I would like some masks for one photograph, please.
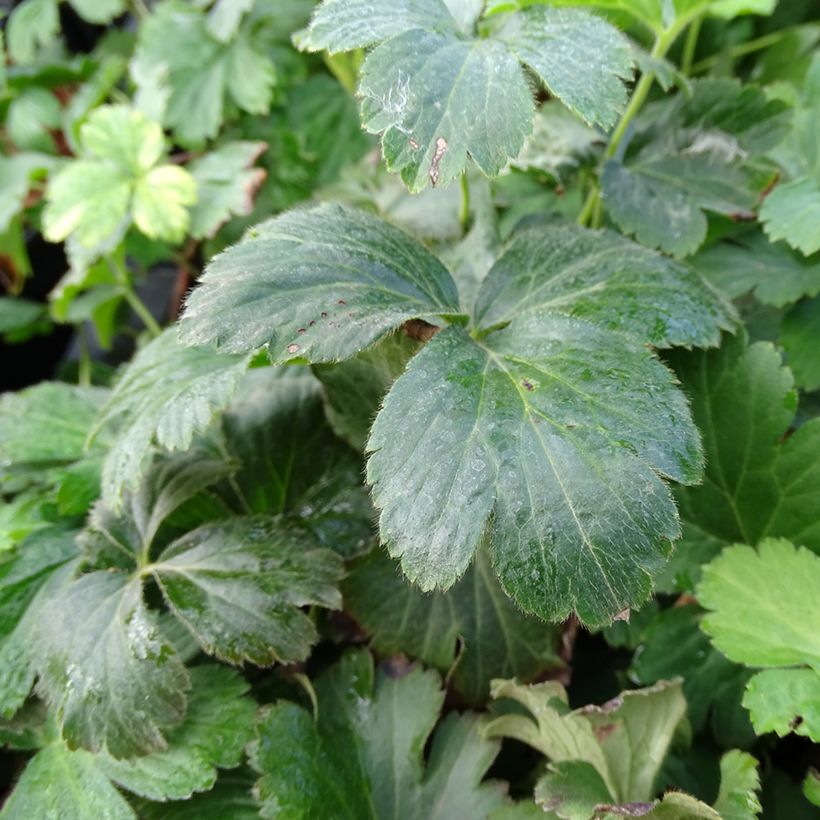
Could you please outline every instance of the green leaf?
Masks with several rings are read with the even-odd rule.
[[[785,435],[794,422],[796,405],[792,374],[781,363],[780,357],[772,345],[759,342],[747,348],[745,336],[725,339],[721,350],[675,357],[676,369],[690,400],[694,418],[703,435],[706,458],[706,479],[703,485],[676,491],[683,519],[693,526],[684,530],[685,538],[677,547],[683,557],[689,548],[687,531],[724,545],[736,542],[755,544],[765,537],[784,537],[815,550],[820,550],[820,516],[816,507],[805,502],[820,491],[820,421],[810,420],[790,435]]]
[[[743,701],[744,706],[748,708],[755,731],[759,734],[773,732],[782,737],[792,732],[809,738],[815,742],[820,742],[820,674],[814,669],[775,669],[759,672],[749,681]]]
[[[384,655],[402,653],[421,660],[445,673],[449,672],[452,685],[471,704],[481,703],[488,698],[490,679],[503,676],[530,679],[561,663],[556,653],[558,632],[534,617],[524,615],[501,589],[484,550],[479,550],[475,563],[458,583],[446,593],[422,594],[397,575],[394,566],[381,551],[375,551],[353,567],[343,586],[346,609],[371,636],[371,645]]]
[[[667,371],[644,347],[589,323],[556,314],[533,312],[515,318],[507,327],[476,342],[460,329],[450,328],[434,337],[395,383],[373,427],[369,444],[368,477],[380,515],[380,535],[393,556],[401,558],[404,572],[424,590],[450,587],[466,569],[491,518],[489,552],[504,589],[526,610],[550,620],[563,620],[573,609],[585,623],[601,624],[649,597],[652,576],[660,570],[678,532],[676,511],[659,473],[687,483],[698,479],[701,448],[682,395],[676,390]]]
[[[146,820],[227,820],[259,820],[259,808],[250,791],[253,783],[253,775],[242,770],[236,773],[221,774],[215,787],[208,792],[196,795],[187,800],[169,803],[147,803],[140,806],[141,816]]]
[[[181,339],[188,344],[213,344],[226,353],[249,352],[266,344],[272,362],[306,358],[313,362],[334,361],[352,356],[407,320],[418,316],[459,314],[456,286],[440,262],[406,234],[371,216],[332,204],[288,213],[253,228],[245,240],[214,259],[190,297],[181,324]]]
[[[535,5],[512,17],[502,31],[501,36],[520,60],[535,72],[550,92],[588,123],[607,130],[614,125],[626,104],[626,89],[624,83],[632,79],[633,59],[629,42],[613,27],[601,19],[578,9],[556,9]]]
[[[0,462],[3,466],[18,465],[48,466],[57,463],[70,463],[83,457],[86,437],[100,406],[106,397],[106,391],[92,388],[82,388],[58,382],[44,382],[16,393],[6,393],[0,399]]]
[[[820,185],[815,179],[803,178],[779,185],[766,197],[760,212],[760,217],[767,235],[771,241],[784,240],[807,255],[820,250],[820,236],[816,230],[820,215]]]
[[[58,34],[60,27],[57,0],[27,0],[14,8],[9,18],[7,34],[9,55],[15,63],[25,64],[33,61],[39,49],[49,44]]]
[[[248,357],[220,355],[206,348],[190,348],[178,344],[176,328],[169,328],[143,348],[125,368],[110,397],[97,418],[91,434],[92,438],[109,425],[116,423],[120,425],[103,466],[103,496],[109,507],[118,508],[126,489],[136,487],[152,457],[152,444],[172,452],[188,450],[195,434],[208,430],[217,414],[227,406],[235,392],[247,367]]]
[[[81,17],[92,23],[101,24],[109,23],[115,18],[126,11],[128,6],[125,0],[69,0],[71,4]]]
[[[321,545],[349,559],[366,551],[373,542],[372,522],[373,510],[362,482],[362,459],[334,436],[324,417],[320,385],[302,369],[266,369],[250,371],[239,395],[223,418],[222,429],[227,455],[239,465],[232,479],[228,498],[245,513],[287,516],[292,523],[308,530]]]
[[[723,820],[755,820],[762,810],[757,794],[760,788],[760,783],[756,759],[747,753],[737,750],[731,750],[722,756],[720,763],[721,775],[720,791],[714,806]]]
[[[375,680],[370,655],[360,651],[349,653],[317,681],[318,719],[294,704],[283,700],[262,712],[257,727],[258,739],[250,748],[251,765],[262,775],[255,788],[262,804],[261,816],[356,818],[460,816],[482,818],[505,801],[501,785],[481,780],[498,752],[498,743],[480,739],[478,718],[451,713],[436,729],[425,766],[423,751],[439,715],[444,695],[438,675],[416,668],[398,678],[379,673]]]
[[[11,157],[0,156],[0,233],[5,233],[10,230],[14,217],[24,210],[27,197],[33,181],[41,179],[49,172],[59,167],[60,161],[46,154],[34,152],[20,152]]]
[[[382,149],[388,169],[399,173],[410,190],[416,193],[429,185],[444,185],[457,178],[465,171],[468,154],[486,176],[496,176],[519,151],[531,130],[534,110],[531,91],[516,59],[503,44],[489,39],[465,41],[452,34],[413,29],[383,43],[370,53],[362,67],[358,92],[362,99],[362,120],[367,131],[382,135]]]
[[[816,806],[820,806],[820,774],[815,768],[810,768],[803,783],[803,791],[808,801]]]
[[[131,64],[131,74],[138,87],[136,105],[173,130],[177,142],[195,147],[216,136],[231,105],[252,114],[265,114],[269,109],[275,77],[274,65],[267,53],[264,26],[255,26],[253,19],[244,20],[234,35],[224,39],[214,36],[209,28],[209,18],[203,11],[176,0],[168,0],[157,6],[140,26],[137,50]]]
[[[590,762],[566,760],[550,765],[547,774],[540,778],[535,787],[535,802],[542,806],[545,812],[554,812],[560,818],[567,820],[586,820],[596,815],[596,806],[611,804],[612,797],[606,784],[596,768]]]
[[[154,800],[181,800],[212,788],[217,779],[217,768],[234,768],[243,760],[244,747],[252,738],[256,704],[246,695],[250,685],[235,672],[222,666],[205,665],[193,668],[190,673],[192,686],[188,701],[188,710],[183,722],[167,734],[168,748],[148,755],[119,760],[104,752],[95,760],[99,769],[116,784],[132,792]]]
[[[172,543],[150,568],[170,608],[189,628],[205,651],[231,663],[240,664],[248,660],[258,666],[269,666],[278,661],[292,662],[305,660],[318,635],[312,621],[299,607],[315,605],[336,609],[342,607],[337,585],[342,575],[342,563],[338,556],[327,550],[317,549],[315,543],[303,533],[276,520],[260,516],[247,516],[200,527]]]
[[[820,259],[807,259],[782,243],[772,244],[759,232],[750,232],[714,245],[700,252],[691,260],[691,264],[711,283],[729,298],[736,298],[750,292],[762,303],[782,308],[804,296],[813,296],[820,292]]]
[[[69,164],[50,180],[43,219],[45,235],[50,241],[59,242],[70,236],[85,250],[94,249],[114,237],[116,242],[122,237],[131,219],[149,237],[175,242],[182,241],[190,221],[187,207],[195,202],[195,182],[187,171],[175,165],[157,165],[164,150],[164,139],[160,126],[126,106],[118,105],[96,108],[80,128],[79,145],[81,158]]]
[[[196,182],[197,200],[191,211],[191,234],[196,238],[212,237],[221,225],[231,217],[250,214],[253,208],[254,194],[267,175],[263,169],[253,167],[255,161],[266,149],[266,144],[260,142],[238,141],[225,144],[189,164],[188,169]]]
[[[95,764],[94,755],[81,751],[72,752],[59,742],[40,750],[26,768],[0,813],[2,820],[24,820],[28,818],[58,817],[62,820],[87,820],[91,817],[107,820],[136,820],[137,815],[122,796]]]
[[[114,757],[127,757],[167,748],[165,732],[184,718],[189,677],[173,649],[159,633],[153,615],[144,607],[140,582],[118,572],[95,572],[83,576],[59,591],[40,612],[36,658],[39,675],[38,692],[44,696],[56,711],[69,747],[98,751],[104,747]]]
[[[734,321],[733,311],[690,269],[608,231],[592,231],[564,222],[518,230],[485,279],[478,296],[475,310],[477,325],[486,329],[506,324],[525,311],[553,309],[591,320],[613,330],[623,330],[658,347],[678,345],[710,346],[719,343],[719,328],[730,329]]]
[[[697,595],[702,605],[713,611],[703,618],[702,627],[719,649],[731,659],[748,665],[770,667],[807,664],[820,672],[820,615],[813,592],[820,583],[820,558],[804,548],[795,548],[787,540],[770,538],[762,541],[757,551],[746,545],[735,545],[724,550],[718,558],[705,567]]]
[[[816,344],[820,334],[820,298],[815,298],[798,304],[784,316],[781,328],[780,341],[787,354],[787,361],[795,377],[796,384],[806,390],[817,390],[820,386],[820,358],[817,354]],[[820,290],[820,281],[817,288]]]
[[[650,688],[626,691],[613,700],[601,706],[588,706],[569,712],[566,690],[559,683],[551,682],[523,686],[513,681],[495,680],[492,689],[494,699],[507,698],[519,702],[532,716],[516,713],[506,714],[491,721],[484,732],[487,737],[510,737],[532,746],[555,764],[571,761],[585,762],[593,767],[615,800],[622,803],[645,801],[652,797],[654,781],[669,747],[674,733],[686,710],[680,682],[662,682]],[[584,773],[584,791],[593,785],[591,779]]]

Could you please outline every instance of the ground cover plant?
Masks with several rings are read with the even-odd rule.
[[[816,818],[820,804],[820,7],[812,0],[420,0],[21,0],[3,18],[0,88],[0,378],[0,726],[4,820],[159,818],[559,818],[563,820]]]

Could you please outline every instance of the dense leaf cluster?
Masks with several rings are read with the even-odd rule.
[[[47,377],[0,395],[0,736],[10,765],[0,819],[107,818],[404,818],[740,820],[814,817],[820,795],[820,13],[809,0],[142,0],[21,0],[4,21],[0,78],[0,332],[4,374],[68,330],[74,343]]]

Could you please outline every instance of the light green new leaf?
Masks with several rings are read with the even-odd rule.
[[[250,214],[253,208],[254,194],[267,175],[263,169],[253,167],[254,162],[266,149],[266,144],[261,142],[236,141],[228,143],[191,162],[188,168],[196,183],[197,200],[191,211],[191,234],[197,238],[212,237],[221,225],[231,217]]]
[[[410,191],[417,192],[429,185],[443,185],[459,177],[466,167],[468,154],[486,176],[496,176],[520,150],[532,128],[534,109],[531,91],[516,59],[504,45],[490,39],[466,41],[453,35],[413,29],[385,42],[370,53],[362,67],[358,92],[362,99],[362,118],[365,128],[373,134],[383,134],[382,148],[388,169],[399,172]]]
[[[626,691],[613,700],[601,706],[587,706],[570,712],[566,692],[558,682],[551,682],[523,686],[513,681],[495,680],[492,689],[494,699],[509,698],[521,704],[530,714],[510,713],[493,719],[483,732],[489,737],[511,737],[532,746],[556,764],[571,761],[585,762],[593,767],[616,802],[622,803],[646,801],[653,796],[654,781],[670,745],[674,732],[687,710],[679,682],[662,682],[650,688]],[[593,784],[584,776],[587,787]]]
[[[420,820],[433,817],[470,817],[479,820],[504,803],[502,784],[481,781],[498,752],[498,743],[480,738],[478,718],[451,713],[436,729],[425,766],[424,748],[438,718],[444,696],[438,674],[417,668],[398,678],[379,673],[374,682],[373,662],[367,652],[349,652],[317,681],[318,720],[292,702],[282,701],[262,712],[257,728],[258,739],[250,748],[251,765],[262,775],[255,788],[262,805],[262,817],[333,817],[342,820],[357,820],[399,817]]]
[[[712,346],[718,344],[720,329],[731,329],[734,324],[734,313],[731,307],[713,292],[693,270],[608,231],[590,231],[572,224],[557,223],[518,231],[485,279],[478,296],[475,311],[477,324],[484,329],[506,324],[524,311],[553,309],[587,319],[613,330],[622,330],[657,347],[680,345]]]
[[[747,348],[745,334],[725,339],[720,350],[673,357],[679,377],[690,400],[695,421],[702,432],[706,459],[706,481],[698,487],[679,488],[676,492],[683,520],[689,524],[677,549],[683,558],[687,554],[690,533],[695,537],[695,554],[703,554],[697,546],[707,540],[712,547],[734,543],[756,544],[765,537],[781,537],[820,551],[820,508],[805,501],[820,495],[820,421],[810,420],[786,437],[794,421],[797,401],[792,376],[771,344],[759,342]]]
[[[684,400],[666,370],[643,346],[584,321],[535,311],[515,318],[507,327],[476,342],[460,329],[450,328],[434,337],[394,384],[375,423],[369,441],[368,477],[380,515],[380,535],[393,556],[401,558],[404,572],[424,590],[449,587],[464,573],[489,523],[491,559],[505,589],[524,609],[549,620],[562,620],[574,609],[585,623],[600,624],[645,600],[678,532],[676,511],[659,473],[687,483],[698,479],[701,449]]]
[[[132,218],[143,233],[152,238],[178,242],[185,236],[189,222],[187,207],[195,202],[195,183],[189,173],[178,166],[157,164],[164,150],[164,138],[160,126],[127,106],[117,105],[95,109],[80,129],[79,142],[81,158],[69,164],[50,181],[43,219],[45,234],[50,241],[59,242],[71,236],[85,250],[95,249],[114,237],[118,242]]]
[[[127,759],[116,759],[104,752],[95,758],[96,766],[116,784],[136,794],[155,800],[183,800],[194,793],[210,790],[216,781],[218,768],[234,768],[242,762],[245,745],[252,739],[256,705],[247,695],[249,684],[235,672],[222,666],[205,665],[195,667],[190,671],[192,687],[188,700],[187,714],[183,722],[167,734],[168,746],[165,750]]]
[[[820,356],[818,356],[817,343],[820,338],[820,296],[798,304],[784,316],[781,326],[780,341],[786,352],[789,366],[794,374],[796,383],[806,390],[817,390],[820,386]],[[818,279],[820,279],[820,265],[818,265]],[[820,281],[818,281],[818,290],[820,290]]]
[[[760,788],[760,780],[757,769],[757,760],[749,754],[738,750],[731,750],[722,756],[720,763],[721,776],[720,789],[714,807],[723,820],[755,820],[762,810],[757,794]]]
[[[98,416],[91,434],[92,439],[104,428],[112,424],[120,424],[103,466],[103,496],[109,506],[118,508],[125,490],[136,488],[152,456],[152,444],[170,451],[189,449],[195,434],[206,431],[217,415],[228,405],[247,367],[247,357],[220,355],[206,348],[191,348],[178,344],[176,328],[170,328],[143,348],[125,368],[110,397]]]
[[[772,731],[782,737],[792,732],[809,738],[815,742],[820,742],[820,674],[814,669],[767,669],[754,675],[749,682],[742,703],[749,711],[755,730],[759,735]]]
[[[26,768],[0,812],[1,820],[25,820],[29,818],[59,818],[63,820],[87,820],[92,817],[101,820],[136,820],[137,815],[125,799],[97,766],[94,756],[82,750],[71,751],[60,743],[54,743],[38,752]]]
[[[786,540],[769,538],[761,542],[757,551],[746,545],[735,545],[728,548],[704,569],[697,595],[702,606],[714,611],[703,618],[702,627],[718,648],[732,660],[754,666],[772,667],[806,664],[820,672],[820,601],[815,593],[820,586],[820,558],[805,548],[796,548]]]
[[[152,572],[170,608],[188,627],[206,652],[235,664],[249,661],[258,666],[268,666],[277,661],[290,662],[305,660],[318,635],[312,621],[299,607],[313,604],[338,610],[342,601],[337,586],[342,574],[341,558],[328,550],[318,549],[316,543],[302,532],[275,519],[261,516],[246,516],[200,527],[172,543],[152,565]]]
[[[141,582],[122,573],[109,571],[86,574],[60,590],[40,611],[36,657],[39,676],[38,691],[54,708],[61,725],[63,735],[70,747],[98,751],[104,748],[114,757],[128,757],[167,748],[165,732],[184,718],[189,677],[176,653],[159,632],[154,617],[143,605]]]
[[[7,38],[9,55],[15,63],[22,64],[32,62],[40,48],[50,43],[60,31],[60,25],[57,0],[26,0],[15,7],[8,20],[7,31]]]
[[[807,259],[782,243],[771,243],[759,231],[744,234],[706,248],[689,261],[711,283],[728,297],[734,299],[751,291],[760,302],[782,308],[804,296],[813,296],[820,293],[820,258]]]
[[[179,0],[168,0],[158,5],[140,26],[137,50],[131,64],[131,72],[138,88],[136,105],[173,130],[177,141],[185,145],[198,146],[216,135],[225,117],[225,108],[232,103],[251,114],[266,114],[269,108],[275,77],[274,64],[268,55],[263,26],[254,25],[254,20],[242,21],[234,35],[223,39],[214,35],[209,27],[210,19],[205,12]]]
[[[92,23],[101,24],[107,24],[126,11],[128,7],[126,0],[68,0],[82,18]]]
[[[314,362],[336,361],[356,354],[407,320],[421,316],[459,314],[458,295],[449,273],[425,248],[399,230],[374,217],[336,205],[325,205],[315,208],[290,212],[252,228],[245,240],[214,259],[188,301],[179,331],[185,344],[214,344],[225,353],[249,352],[266,344],[272,362],[304,358]]]
[[[43,178],[46,174],[59,167],[60,160],[45,154],[33,152],[20,152],[11,157],[0,156],[0,235],[8,232],[15,216],[23,210],[33,180]]]
[[[343,586],[346,610],[371,636],[371,645],[383,655],[402,653],[421,660],[446,674],[456,664],[450,676],[451,684],[470,703],[479,704],[487,699],[491,678],[514,676],[521,680],[531,679],[544,671],[561,663],[556,653],[559,638],[557,630],[537,619],[521,612],[500,587],[484,550],[480,548],[475,563],[449,592],[423,595],[398,574],[394,565],[381,551],[375,551],[353,567]]]
[[[627,39],[616,29],[601,19],[578,9],[556,9],[535,5],[512,17],[500,35],[519,59],[536,73],[550,92],[587,122],[607,130],[613,126],[626,103],[625,82],[632,78],[633,68],[632,50]]]
[[[810,178],[802,178],[777,186],[766,198],[760,212],[760,217],[767,235],[772,241],[784,240],[807,255],[820,250],[820,233],[817,226],[820,222],[820,183]]]

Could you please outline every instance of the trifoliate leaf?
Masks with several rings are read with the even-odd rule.
[[[17,393],[7,393],[0,398],[0,467],[15,465],[49,466],[74,462],[83,456],[86,438],[96,415],[107,396],[107,391],[94,388],[82,388],[58,382],[45,382]]]
[[[188,227],[189,217],[186,207],[195,201],[195,183],[189,173],[178,166],[157,164],[164,150],[164,139],[160,126],[126,106],[102,106],[93,111],[81,128],[79,137],[80,159],[69,164],[50,181],[43,218],[45,234],[50,241],[58,242],[70,237],[87,251],[102,245],[113,236],[121,238],[131,219],[149,237],[175,242],[181,241]]]
[[[820,357],[817,350],[817,341],[820,337],[820,298],[816,297],[798,304],[784,316],[781,327],[780,342],[785,350],[789,366],[794,374],[796,383],[806,390],[817,390],[820,386]],[[820,265],[818,265],[818,279],[820,279]],[[820,290],[820,281],[818,281],[818,290]]]
[[[103,469],[103,496],[109,506],[117,508],[126,489],[136,487],[152,456],[152,444],[170,451],[185,450],[191,445],[194,435],[205,431],[230,401],[247,367],[247,357],[219,355],[206,348],[189,348],[178,343],[176,329],[171,328],[145,346],[126,367],[95,423],[92,437],[112,422],[120,422],[120,428],[106,457]]]
[[[343,586],[346,609],[371,636],[372,647],[386,655],[401,653],[420,659],[446,673],[456,664],[450,676],[451,683],[468,702],[478,704],[487,699],[491,678],[504,676],[527,680],[561,663],[556,653],[558,642],[557,631],[536,618],[523,614],[501,589],[484,550],[479,550],[475,563],[449,592],[423,595],[398,574],[394,565],[381,551],[375,551],[353,567]]]
[[[342,575],[342,563],[337,554],[316,547],[315,542],[303,533],[274,519],[260,516],[246,516],[200,527],[172,543],[150,568],[171,610],[186,624],[206,652],[235,664],[249,661],[259,666],[268,666],[277,661],[291,662],[304,660],[318,637],[312,621],[299,607],[316,605],[337,609],[342,605],[337,585]]]
[[[116,784],[136,794],[155,800],[180,800],[211,788],[216,781],[217,768],[234,768],[242,761],[245,746],[252,738],[256,704],[246,696],[249,686],[236,672],[221,666],[206,665],[193,668],[190,672],[192,687],[188,700],[188,709],[184,722],[167,734],[168,748],[148,755],[126,759],[116,759],[104,752],[95,758],[96,766]]]
[[[748,709],[756,732],[762,734],[773,732],[782,737],[792,732],[809,738],[815,742],[820,742],[820,674],[814,669],[775,669],[760,672],[753,676],[748,684],[743,701],[744,706]]]
[[[754,544],[767,537],[784,537],[815,550],[820,549],[820,510],[805,501],[820,494],[820,422],[814,419],[802,425],[791,435],[786,435],[795,419],[796,400],[791,373],[784,367],[773,345],[759,342],[747,348],[744,335],[725,339],[720,350],[674,357],[676,369],[691,403],[694,418],[703,436],[706,459],[706,480],[702,486],[676,490],[682,517],[689,524],[677,549],[683,559],[687,553],[689,532],[695,534],[698,545],[706,538],[714,546],[736,542]],[[687,573],[696,580],[696,565]]]
[[[500,35],[522,62],[534,71],[550,92],[591,125],[596,125],[606,130],[613,126],[626,103],[626,91],[624,83],[632,78],[632,52],[628,42],[617,30],[600,18],[576,9],[556,9],[535,5],[512,17]]]
[[[253,167],[254,162],[267,147],[264,142],[229,142],[193,162],[187,167],[196,182],[197,200],[191,211],[191,234],[197,238],[212,237],[221,225],[232,216],[248,215],[252,212],[255,192],[265,179],[266,173],[263,169]]]
[[[267,344],[270,357],[275,363],[304,357],[313,362],[334,361],[352,356],[407,320],[421,316],[459,314],[458,295],[450,275],[437,259],[404,233],[374,217],[334,205],[324,205],[317,208],[287,213],[252,229],[244,241],[214,259],[190,297],[181,324],[181,339],[188,344],[214,344],[226,353],[248,352]]]
[[[444,695],[437,674],[417,668],[398,678],[379,673],[374,680],[372,661],[365,651],[349,653],[317,681],[318,720],[293,703],[282,701],[262,712],[257,729],[258,739],[250,748],[251,765],[262,775],[255,788],[262,804],[261,816],[326,817],[355,819],[393,817],[419,818],[458,816],[481,818],[505,802],[501,784],[481,781],[497,753],[498,743],[480,738],[478,718],[451,713],[436,729],[426,766],[423,757],[425,745],[439,717]]]
[[[35,817],[39,818],[58,817],[62,820],[87,820],[92,817],[107,820],[136,820],[137,815],[128,803],[96,765],[94,756],[82,750],[71,751],[61,743],[54,743],[38,752],[25,769],[0,813],[1,820],[22,820]]]
[[[253,114],[266,114],[269,108],[275,75],[273,63],[267,53],[264,26],[256,26],[252,20],[242,22],[234,35],[223,40],[209,31],[209,18],[203,11],[177,0],[167,0],[156,7],[140,27],[138,45],[131,67],[132,75],[138,87],[137,106],[148,110],[173,132],[177,141],[185,145],[199,145],[216,135],[225,117],[225,106],[233,103],[240,109]]]
[[[719,557],[705,567],[697,595],[702,605],[712,611],[703,618],[702,627],[719,649],[732,660],[749,665],[766,667],[808,665],[820,672],[820,609],[815,592],[820,586],[820,558],[805,548],[796,548],[786,540],[770,538],[762,541],[757,551],[748,546],[735,545],[724,550]]]
[[[173,649],[162,637],[151,614],[143,605],[141,582],[122,573],[109,571],[87,574],[60,590],[40,611],[36,660],[39,673],[38,690],[55,709],[69,747],[98,751],[104,748],[114,757],[128,757],[168,748],[165,732],[184,718],[189,677]]]
[[[757,794],[760,788],[760,780],[757,770],[757,762],[755,758],[744,752],[737,750],[731,750],[722,756],[720,763],[721,777],[720,791],[714,806],[724,820],[755,820],[762,810]]]
[[[434,337],[395,383],[373,427],[369,443],[368,477],[380,515],[380,535],[394,557],[401,557],[404,572],[423,589],[448,588],[465,572],[491,518],[489,552],[504,589],[526,610],[550,620],[562,620],[574,609],[585,623],[601,624],[645,599],[679,529],[675,509],[659,473],[688,483],[697,479],[700,467],[700,446],[684,400],[664,368],[644,347],[589,323],[556,314],[533,312],[515,318],[507,327],[476,342],[460,329],[450,328]]]
[[[513,681],[495,680],[492,689],[493,698],[510,698],[523,706],[530,714],[511,713],[493,719],[484,731],[487,737],[510,737],[534,747],[555,764],[571,761],[583,762],[592,766],[615,801],[621,803],[647,801],[653,796],[654,781],[669,747],[674,733],[686,710],[680,682],[663,682],[647,689],[626,691],[613,700],[601,706],[588,706],[569,712],[566,690],[558,682],[551,682],[523,686]],[[585,790],[592,785],[591,779],[584,774]]]
[[[265,515],[285,515],[297,526],[307,529],[321,545],[349,559],[366,551],[373,543],[373,509],[362,481],[362,458],[334,436],[324,417],[320,385],[302,370],[266,368],[251,370],[238,396],[223,418],[222,430],[227,455],[238,465],[226,497],[233,503],[239,502],[239,511]]]
[[[590,231],[571,224],[557,223],[518,231],[485,279],[478,296],[475,310],[477,323],[484,329],[505,324],[524,311],[552,309],[582,317],[614,330],[623,330],[658,347],[677,345],[711,346],[719,342],[719,328],[728,329],[733,326],[733,311],[690,269],[608,231]]]
[[[317,10],[308,29],[297,39],[301,48],[312,51],[327,50],[333,53],[360,47],[375,46],[362,67],[359,93],[362,98],[362,115],[366,130],[383,135],[383,152],[389,169],[397,171],[412,191],[449,182],[464,172],[468,153],[485,175],[496,176],[519,151],[532,126],[533,110],[532,94],[520,64],[528,65],[557,97],[588,121],[606,128],[613,123],[627,99],[623,81],[631,76],[632,58],[627,41],[609,24],[582,11],[529,8],[512,17],[500,32],[481,38],[471,37],[476,8],[454,7],[458,23],[441,0],[402,0],[376,16],[367,0],[326,0]]]
[[[820,250],[820,235],[817,230],[817,226],[820,221],[820,183],[810,178],[803,178],[779,185],[767,196],[760,212],[760,217],[767,235],[772,241],[785,240],[790,245],[808,255]]]
[[[743,234],[712,246],[700,252],[691,260],[691,264],[699,271],[717,288],[728,297],[733,299],[752,291],[757,299],[765,304],[781,307],[794,302],[804,296],[813,296],[820,293],[820,258],[807,259],[797,252],[791,250],[783,243],[772,244],[759,232]]]

